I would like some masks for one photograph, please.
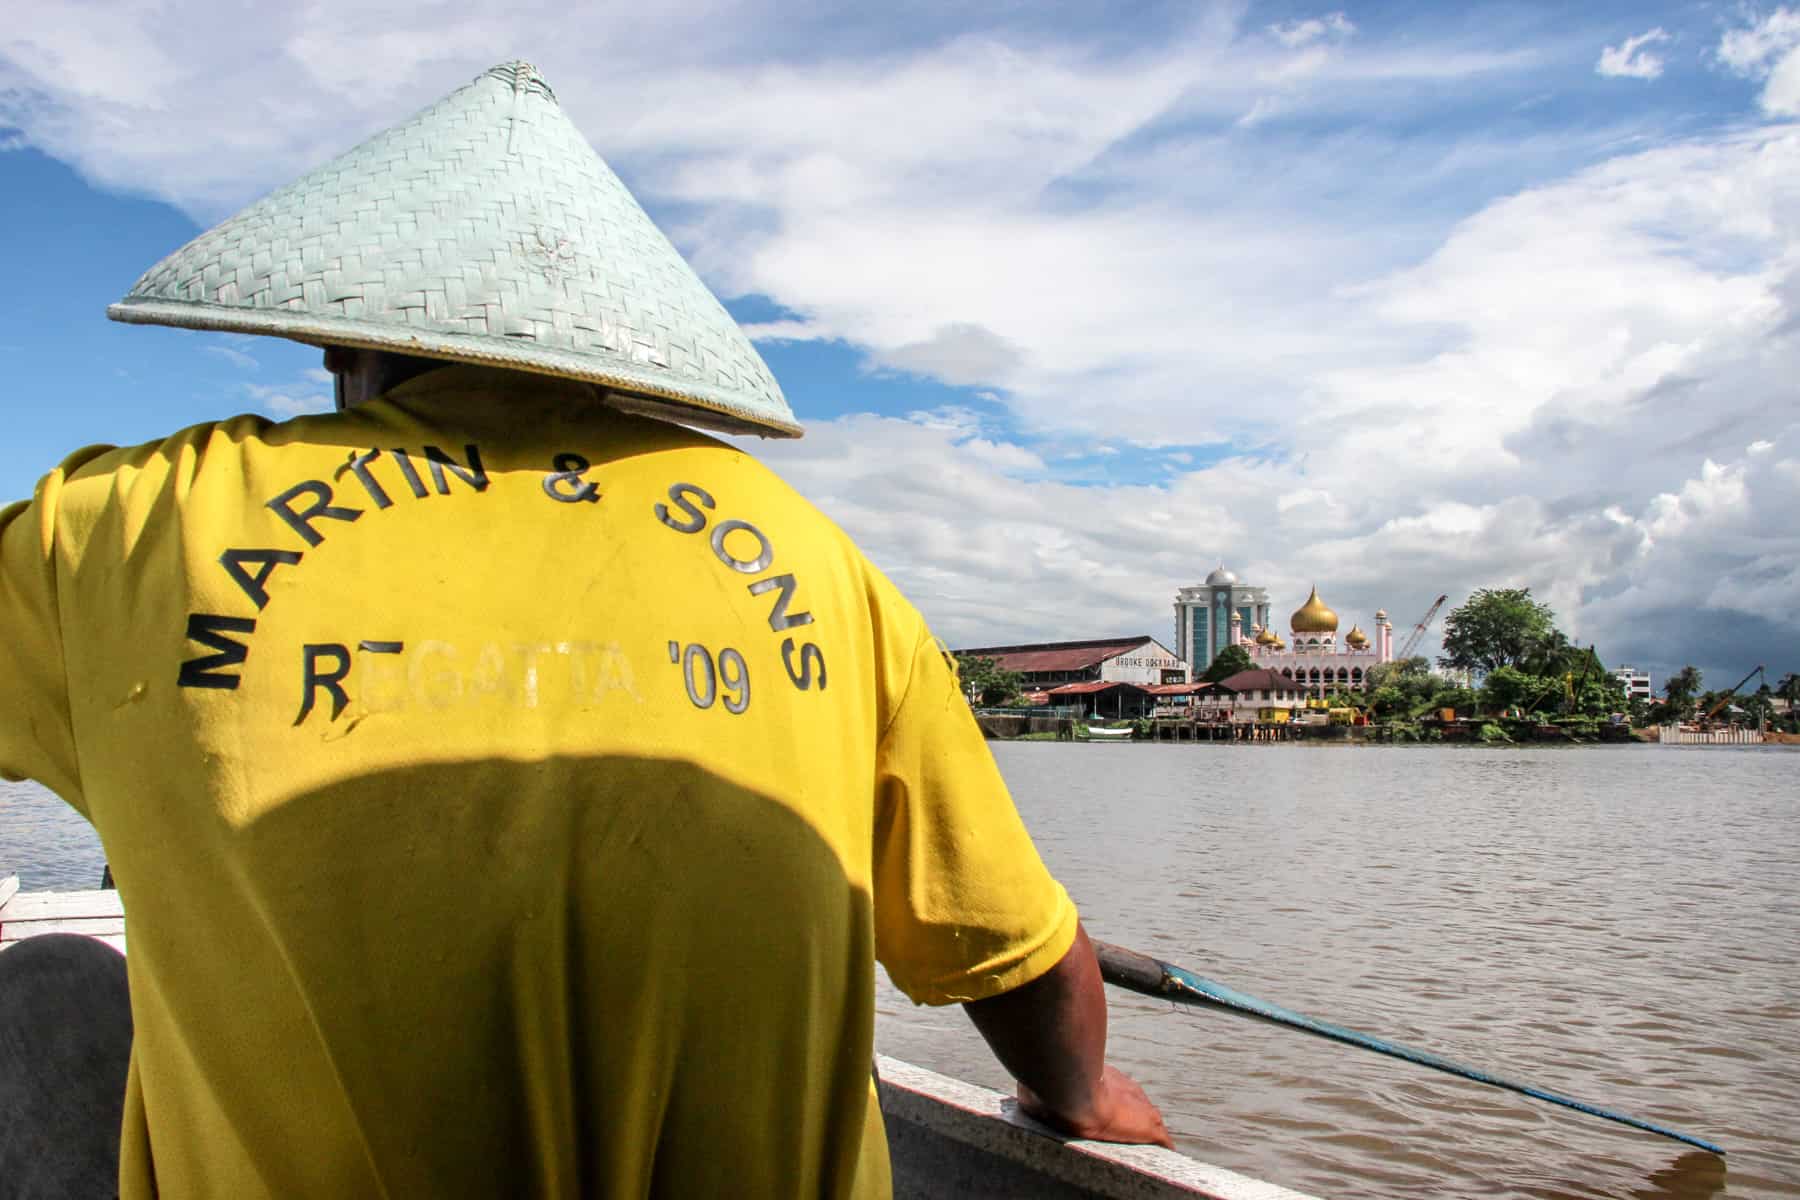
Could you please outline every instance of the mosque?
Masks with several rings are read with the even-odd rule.
[[[1202,585],[1180,588],[1175,599],[1176,630],[1175,655],[1189,663],[1195,679],[1227,645],[1241,645],[1249,654],[1254,668],[1274,670],[1317,695],[1336,687],[1362,687],[1370,668],[1393,659],[1393,631],[1385,610],[1375,612],[1373,638],[1355,625],[1338,641],[1339,616],[1321,600],[1315,586],[1305,604],[1290,615],[1291,644],[1273,629],[1267,590],[1241,583],[1236,575],[1220,564]]]

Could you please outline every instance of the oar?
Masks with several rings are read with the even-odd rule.
[[[1093,943],[1105,982],[1139,993],[1199,1007],[1222,1009],[1384,1054],[1457,1076],[1501,1088],[1680,1141],[1723,1157],[1725,1150],[1707,1141],[1524,1083],[1515,1082],[1426,1053],[1308,1017],[1235,990],[1171,964],[1097,940]]]

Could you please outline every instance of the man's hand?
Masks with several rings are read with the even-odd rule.
[[[1105,996],[1098,965],[1085,930],[1078,929],[1076,941],[1064,958],[1041,977],[1010,992],[964,1005],[966,1010],[999,1059],[1019,1083],[1020,1107],[1030,1116],[1074,1136],[1089,1139],[1173,1147],[1160,1113],[1133,1079],[1104,1062],[1106,1027]]]
[[[1086,1121],[1070,1121],[1052,1111],[1024,1084],[1017,1085],[1020,1108],[1029,1116],[1074,1137],[1120,1143],[1158,1145],[1173,1149],[1173,1144],[1160,1112],[1135,1080],[1109,1064],[1104,1069],[1094,1115]]]

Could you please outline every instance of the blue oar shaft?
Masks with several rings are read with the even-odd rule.
[[[1508,1090],[1692,1145],[1723,1157],[1725,1152],[1713,1143],[1525,1083],[1516,1082],[1427,1053],[1309,1017],[1249,995],[1166,962],[1101,942],[1094,943],[1105,981],[1138,992],[1200,1007],[1218,1008],[1401,1059],[1467,1079]]]

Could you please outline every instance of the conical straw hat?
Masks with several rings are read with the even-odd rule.
[[[282,336],[317,345],[361,347],[492,365],[594,382],[627,395],[608,398],[623,407],[711,428],[789,437],[802,433],[776,382],[745,335],[562,111],[542,77],[526,62],[498,65],[410,120],[375,136],[206,232],[152,268],[107,315],[120,321]]]

